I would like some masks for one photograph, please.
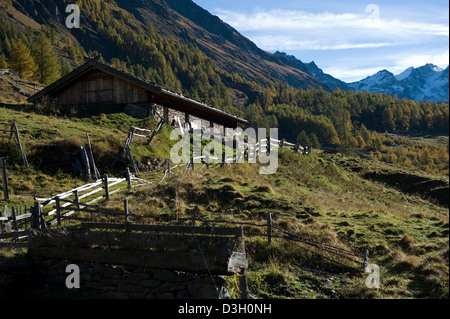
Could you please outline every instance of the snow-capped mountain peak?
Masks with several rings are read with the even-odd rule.
[[[408,68],[404,71],[401,73],[397,75],[396,76],[397,80],[401,81],[402,80],[408,77],[414,69],[414,67],[410,67]]]
[[[426,66],[430,68],[434,71],[436,72],[440,72],[444,70],[438,66],[431,64],[426,64]]]
[[[429,63],[417,68],[411,66],[399,74],[395,75],[391,72],[385,69],[378,72],[359,81],[348,83],[342,81],[330,75],[323,72],[314,61],[309,63],[304,63],[295,57],[282,52],[277,51],[275,54],[285,58],[294,66],[319,80],[327,87],[331,90],[338,88],[345,91],[351,90],[376,93],[386,94],[400,98],[405,98],[418,101],[424,101],[449,102],[449,65],[444,70],[438,66]]]
[[[386,70],[379,71],[379,72],[362,80],[348,84],[353,89],[359,91],[366,91],[374,93],[382,93],[392,95],[396,95],[400,98],[406,98],[419,101],[426,101],[449,102],[449,66],[444,70],[438,66],[430,63],[417,68],[410,67],[401,73],[395,76],[390,72]]]
[[[366,91],[374,93],[379,93],[393,95],[395,94],[400,97],[404,97],[404,89],[401,84],[399,80],[388,70],[385,69],[380,71],[374,75],[367,77],[360,81],[349,83],[349,86],[353,89],[359,91]]]

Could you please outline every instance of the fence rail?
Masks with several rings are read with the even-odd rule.
[[[29,230],[46,228],[56,224],[60,225],[62,219],[73,220],[81,219],[70,215],[83,211],[90,213],[95,213],[100,212],[104,214],[115,215],[122,215],[125,221],[133,214],[128,214],[128,204],[126,200],[124,203],[124,211],[115,211],[92,205],[93,204],[103,199],[109,199],[110,196],[124,188],[126,182],[126,188],[130,189],[150,182],[136,177],[127,170],[127,174],[126,178],[111,178],[106,175],[100,180],[74,188],[70,190],[48,198],[44,198],[34,197],[35,202],[34,206],[22,209],[22,207],[9,207],[5,205],[3,211],[0,208],[0,246],[23,246],[19,241],[27,240]],[[100,192],[104,193],[92,199],[92,197]],[[83,199],[89,199],[89,202],[82,202]]]
[[[269,246],[274,238],[281,239],[312,253],[317,254],[332,263],[340,266],[353,267],[343,261],[345,261],[354,265],[358,268],[364,270],[368,262],[368,253],[367,249],[362,255],[341,247],[331,245],[319,242],[288,232],[272,223],[271,213],[267,213],[267,223],[261,224],[223,220],[218,219],[212,220],[204,219],[199,216],[194,216],[187,218],[176,218],[176,225],[172,226],[175,229],[186,227],[182,223],[188,223],[193,227],[197,221],[209,227],[215,224],[222,224],[237,225],[248,228],[245,232],[245,237],[266,237]],[[116,228],[122,227],[126,229],[130,227],[134,227],[132,222],[130,223],[129,217],[141,216],[129,212],[127,199],[124,202],[124,207],[123,211],[108,209],[72,200],[62,199],[57,196],[50,199],[49,203],[55,203],[54,209],[56,216],[55,222],[45,223],[40,222],[35,212],[40,210],[32,208],[31,213],[13,217],[8,213],[5,217],[0,217],[0,227],[2,221],[5,222],[5,228],[10,230],[5,234],[0,233],[0,247],[5,246],[15,246],[22,247],[27,246],[22,242],[18,242],[18,239],[27,239],[31,230],[20,230],[14,225],[14,233],[10,224],[9,229],[6,225],[9,223],[30,217],[35,219],[34,224],[37,227],[30,227],[39,229],[47,227],[54,223],[61,227],[62,220],[87,222],[92,220],[91,218],[81,217],[74,217],[70,215],[78,212],[82,212],[90,214],[101,214],[119,217],[123,220],[123,224],[114,224]],[[167,227],[169,226],[151,225],[135,225],[135,227],[143,227],[155,230],[159,227]],[[265,231],[253,232],[249,230],[254,227],[265,229]],[[91,224],[96,225],[101,228],[108,224],[98,224]],[[5,240],[13,240],[10,242],[5,242]],[[46,215],[41,212],[41,217]],[[9,210],[5,206],[5,212]],[[154,219],[156,217],[147,217]]]
[[[266,237],[269,245],[271,243],[273,238],[277,238],[285,240],[297,246],[302,243],[302,248],[307,250],[314,254],[322,253],[325,252],[330,254],[331,256],[340,258],[356,264],[363,270],[365,269],[368,262],[369,253],[366,249],[363,255],[340,247],[327,244],[309,239],[286,231],[272,223],[271,212],[267,213],[267,214],[267,223],[259,224],[248,222],[234,222],[226,220],[211,220],[203,219],[197,216],[184,219],[177,219],[180,221],[188,221],[197,220],[207,225],[216,224],[235,224],[237,225],[254,227],[266,229],[266,233],[254,233],[246,231],[246,237]],[[336,259],[338,258],[332,258],[321,254],[322,257],[333,263],[343,266],[348,266],[341,262]],[[310,247],[315,249],[318,251],[313,251],[304,247]]]

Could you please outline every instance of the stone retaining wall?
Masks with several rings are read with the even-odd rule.
[[[8,264],[0,264],[0,296],[6,292],[16,290],[28,291],[32,290],[51,291],[58,291],[62,293],[61,297],[66,293],[72,297],[110,299],[223,299],[230,298],[230,294],[223,277],[202,276],[189,273],[179,273],[167,270],[147,269],[139,267],[120,266],[51,260],[35,261]],[[76,264],[79,269],[80,288],[67,288],[66,279],[72,275],[71,271],[66,272],[66,267],[71,264]]]

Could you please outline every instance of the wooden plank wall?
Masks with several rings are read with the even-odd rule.
[[[118,104],[116,105],[132,103],[150,103],[151,99],[151,94],[143,88],[137,86],[99,70],[93,70],[72,84],[56,96],[55,97],[60,103],[65,105],[88,104]]]

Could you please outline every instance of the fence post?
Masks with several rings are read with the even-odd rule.
[[[2,173],[2,182],[3,186],[4,198],[5,200],[9,200],[8,182],[7,179],[5,162],[5,158],[3,156],[1,159],[0,157],[0,162]]]
[[[57,222],[58,226],[61,226],[61,213],[60,198],[58,197],[55,198],[56,204],[56,210]]]
[[[220,165],[222,168],[225,164],[226,158],[225,146],[226,147],[225,141],[225,137],[223,137],[221,142],[222,146],[221,148],[222,150],[222,161]]]
[[[128,204],[128,199],[125,199],[124,202],[124,223],[127,223],[128,213],[129,215]]]
[[[13,131],[14,129],[14,134],[17,145],[18,144],[22,157],[23,162],[25,166],[29,166],[29,164],[28,162],[22,146],[20,141],[19,134],[16,121],[13,121],[12,126]]]
[[[267,215],[267,228],[268,226],[267,232],[268,240],[268,244],[270,244],[272,240],[272,219],[271,212],[268,212]]]
[[[365,273],[368,265],[369,254],[369,250],[367,249],[366,248],[364,258],[363,270]]]
[[[131,190],[132,188],[131,181],[131,177],[129,167],[127,167],[126,170],[126,177],[128,186],[128,190]]]
[[[88,133],[86,133],[88,143],[89,151],[88,156],[89,154],[89,158],[93,167],[94,174],[97,180],[99,179],[100,175],[96,166],[93,155],[91,143],[90,138]]]
[[[5,229],[6,233],[11,233],[12,231],[12,222],[8,220],[10,220],[11,214],[9,210],[7,205],[5,205],[4,208],[4,217],[8,218],[7,219],[5,222]]]
[[[109,200],[109,191],[108,180],[108,176],[106,173],[104,176],[105,192],[105,196],[106,200]]]
[[[35,206],[31,206],[30,209],[31,215],[31,228],[34,229],[40,229],[39,216],[39,211],[35,209],[37,208]]]
[[[239,275],[239,284],[241,292],[241,299],[250,299],[250,295],[248,289],[248,282],[247,278],[246,271],[245,269],[242,269]]]
[[[16,208],[14,207],[12,207],[12,212],[11,210],[12,215],[12,219],[13,227],[16,232],[18,232],[18,225],[16,217]]]
[[[40,203],[36,201],[34,204],[34,211],[36,215],[36,220],[38,224],[38,228],[41,229],[46,228],[45,221],[42,213],[42,209]]]
[[[77,209],[80,209],[79,195],[78,190],[75,190],[74,193],[76,205]]]
[[[225,163],[226,159],[226,154],[224,150],[222,153],[222,161],[220,166],[223,167]]]

